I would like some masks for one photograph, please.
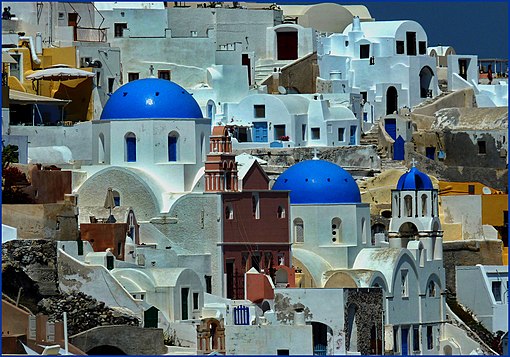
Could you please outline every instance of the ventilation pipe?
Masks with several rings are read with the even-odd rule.
[[[36,52],[38,55],[42,55],[42,36],[41,32],[37,32],[36,35],[35,44],[35,48]]]
[[[360,20],[358,16],[354,16],[353,18],[352,31],[361,31],[361,29]]]
[[[22,41],[28,41],[29,43],[30,50],[32,57],[33,62],[36,64],[40,64],[41,62],[36,53],[36,48],[35,50],[34,42],[31,36],[21,36],[20,39]]]

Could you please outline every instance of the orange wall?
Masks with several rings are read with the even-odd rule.
[[[128,232],[128,223],[83,223],[80,225],[81,239],[90,242],[95,252],[105,252],[109,247],[116,258],[122,260],[124,259],[124,246],[127,230]],[[120,252],[118,249],[120,243]]]
[[[482,224],[485,224],[495,226],[504,226],[504,211],[508,211],[508,194],[502,194],[500,195],[482,195]]]

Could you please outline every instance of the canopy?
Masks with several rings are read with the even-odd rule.
[[[9,92],[9,100],[11,104],[20,104],[22,105],[33,104],[64,105],[70,102],[70,100],[65,100],[54,98],[49,97],[41,96],[34,94],[23,92],[11,89]]]
[[[17,62],[9,53],[2,51],[2,63],[17,63]]]
[[[43,79],[52,80],[69,80],[83,78],[94,77],[95,73],[90,72],[82,70],[76,68],[62,67],[56,68],[49,68],[37,71],[25,77],[30,80],[39,80]]]

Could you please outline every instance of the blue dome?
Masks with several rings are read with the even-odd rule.
[[[101,120],[132,119],[179,118],[203,118],[201,110],[194,98],[183,88],[175,83],[168,80],[153,78],[147,78],[130,82],[117,89],[111,96],[107,102],[102,112]]]
[[[359,188],[350,174],[338,165],[324,160],[306,160],[298,163],[292,166],[280,175],[273,186],[273,190],[290,190],[290,204],[328,204],[361,203],[361,198]]]
[[[410,170],[401,176],[397,184],[397,190],[432,190],[433,186],[430,178],[425,174],[419,171],[414,165]]]

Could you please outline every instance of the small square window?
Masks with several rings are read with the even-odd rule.
[[[311,139],[314,140],[319,140],[320,138],[320,128],[311,128]]]
[[[257,118],[265,118],[265,105],[254,105],[254,117]]]
[[[126,28],[127,30],[127,23],[115,23],[114,26],[114,37],[118,38],[119,37],[123,37],[123,33]]]
[[[486,154],[486,142],[484,141],[478,141],[478,153],[481,154]]]

